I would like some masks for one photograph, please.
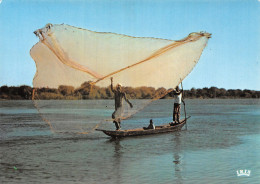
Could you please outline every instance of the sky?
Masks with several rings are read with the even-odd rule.
[[[43,27],[48,23],[59,24],[63,23],[99,32],[112,32],[140,37],[152,37],[176,40],[182,39],[192,32],[206,31],[213,34],[203,52],[199,62],[194,69],[183,82],[184,89],[209,87],[214,86],[219,88],[234,89],[243,89],[260,90],[260,0],[254,0],[147,0],[47,0],[0,0],[0,86],[5,85],[11,86],[28,85],[32,86],[32,82],[36,71],[35,63],[29,53],[32,46],[38,42],[38,38],[32,33],[36,30]]]

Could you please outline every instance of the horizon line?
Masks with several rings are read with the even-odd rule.
[[[192,88],[196,89],[200,89],[207,88],[209,89],[213,87],[220,89],[231,90],[247,90],[256,91],[260,91],[260,89],[251,89],[243,88],[245,89],[237,88],[228,88],[213,86],[209,86],[211,87],[192,87],[188,89],[183,89],[186,90],[191,90]],[[5,85],[1,85],[0,88],[4,86],[11,87],[16,87],[27,86],[33,88],[34,88],[33,86],[24,84],[20,85],[10,85],[10,86],[6,84]],[[57,88],[53,88],[45,87],[41,87],[43,88],[54,89],[59,89]],[[164,87],[159,87],[157,88],[154,89],[164,88],[167,89]],[[150,86],[139,86],[142,87],[152,87]],[[123,88],[127,87],[131,87],[131,86],[123,86]],[[82,87],[80,86],[76,88],[75,89]],[[133,88],[140,88],[138,87],[132,87]],[[62,85],[65,86],[69,86],[67,85]],[[172,88],[167,88],[170,89],[174,89]],[[107,86],[108,87],[111,85]],[[60,86],[62,86],[61,84]],[[104,88],[106,88],[105,86]],[[154,88],[153,86],[152,88]],[[40,87],[39,89],[41,89]]]

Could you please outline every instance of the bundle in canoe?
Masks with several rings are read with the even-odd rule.
[[[155,129],[147,129],[141,128],[125,130],[120,130],[114,131],[110,130],[96,129],[96,131],[101,131],[105,133],[107,135],[112,137],[113,138],[119,138],[135,136],[141,136],[154,134],[158,134],[172,132],[181,130],[181,129],[186,123],[188,118],[191,118],[189,117],[185,119],[183,119],[179,122],[181,123],[171,126],[168,124],[163,125],[159,126],[155,126]]]

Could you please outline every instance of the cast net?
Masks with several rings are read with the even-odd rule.
[[[100,99],[113,99],[113,93],[110,86],[112,76],[114,87],[119,83],[123,86],[123,90],[133,105],[130,109],[127,103],[123,103],[122,110],[119,115],[121,119],[128,119],[152,102],[165,96],[183,80],[192,70],[197,63],[206,44],[211,34],[203,32],[190,34],[184,39],[177,41],[163,39],[134,37],[112,33],[102,33],[74,27],[67,25],[57,25],[47,24],[44,28],[36,30],[34,33],[39,37],[40,41],[32,47],[30,53],[36,64],[37,71],[33,80],[34,93],[33,97],[36,106],[43,118],[49,125],[53,132],[68,132],[87,133],[100,126],[108,127],[113,125],[103,122],[112,122],[111,115],[113,111],[114,102],[110,100],[105,101]],[[142,98],[142,100],[134,100],[137,98]],[[57,99],[55,101],[48,99]]]

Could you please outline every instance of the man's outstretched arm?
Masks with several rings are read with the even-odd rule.
[[[133,106],[131,102],[126,98],[126,94],[124,92],[124,98],[127,103],[128,103],[131,108],[133,108]]]
[[[113,77],[109,78],[111,79],[111,91],[114,92],[113,83]]]

